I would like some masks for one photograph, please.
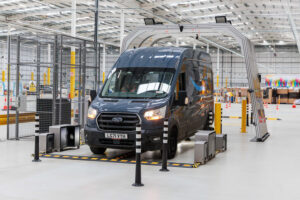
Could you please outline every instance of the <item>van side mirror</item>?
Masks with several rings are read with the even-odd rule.
[[[184,106],[188,104],[187,94],[186,91],[179,91],[178,94],[178,105],[180,106]]]

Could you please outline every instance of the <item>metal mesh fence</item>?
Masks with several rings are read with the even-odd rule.
[[[44,133],[49,131],[49,126],[59,124],[78,124],[82,127],[84,125],[90,91],[99,89],[100,85],[100,65],[101,59],[100,44],[97,44],[97,50],[93,42],[63,35],[44,35],[42,36],[12,36],[7,40],[6,47],[6,52],[2,52],[6,60],[5,65],[3,84],[1,88],[2,94],[0,94],[1,100],[1,123],[0,128],[2,133],[0,139],[17,139],[34,135],[34,124],[35,114],[38,113],[40,117],[40,133]]]

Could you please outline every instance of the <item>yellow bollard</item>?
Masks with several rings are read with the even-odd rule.
[[[75,55],[76,55],[75,51],[71,51],[71,62],[70,77],[70,99],[73,99],[75,95],[75,71],[76,73],[75,68]]]
[[[247,100],[242,100],[242,112],[241,127],[241,133],[246,133],[246,117],[247,117],[246,113],[247,107],[246,109],[247,105]]]
[[[105,79],[105,72],[103,72],[103,76],[102,81],[104,85]]]
[[[51,68],[49,67],[47,70],[47,85],[50,85],[51,72]]]
[[[46,85],[46,73],[44,73],[43,76],[43,85]]]
[[[222,130],[221,125],[222,127],[221,121],[222,123],[221,117],[222,113],[221,115],[221,103],[215,103],[215,115],[214,120],[215,130],[216,134],[222,134]]]
[[[5,82],[5,70],[3,70],[2,73],[2,82]]]

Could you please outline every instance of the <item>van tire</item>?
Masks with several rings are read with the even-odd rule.
[[[104,153],[106,150],[106,148],[95,147],[91,147],[90,145],[90,151],[91,149],[92,153],[97,154],[104,154]]]
[[[168,139],[168,151],[167,155],[168,159],[172,159],[176,156],[177,148],[178,140],[177,142],[177,137],[178,133],[177,132],[177,128],[175,127],[174,126],[171,130],[170,134],[169,132],[170,137]]]

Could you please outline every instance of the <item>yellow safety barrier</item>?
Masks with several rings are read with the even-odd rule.
[[[104,84],[105,80],[105,72],[103,72],[103,76],[102,81]]]
[[[75,71],[76,73],[75,66],[75,61],[76,63],[75,56],[76,55],[75,51],[71,51],[71,62],[70,77],[70,99],[73,99],[75,95]]]
[[[242,112],[241,127],[241,133],[246,133],[246,112],[247,100],[242,100]]]
[[[46,85],[46,73],[44,73],[43,76],[43,85]]]
[[[221,123],[221,103],[215,103],[215,116],[214,120],[215,130],[216,134],[222,134]]]
[[[5,82],[5,70],[3,70],[2,73],[2,82]]]
[[[47,85],[50,85],[51,72],[51,68],[49,67],[47,70]]]

